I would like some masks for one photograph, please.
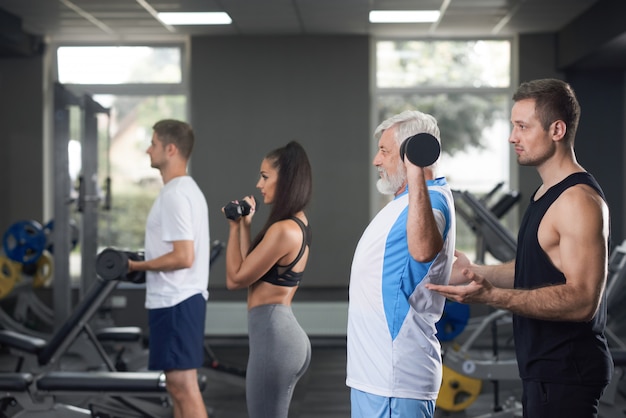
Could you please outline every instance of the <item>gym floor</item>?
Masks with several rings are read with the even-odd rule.
[[[349,389],[345,384],[346,350],[345,339],[326,339],[320,340],[312,339],[312,355],[310,367],[296,387],[290,410],[290,418],[350,418],[350,406]],[[210,369],[201,369],[207,375],[207,385],[203,393],[206,405],[211,414],[210,418],[248,418],[245,400],[245,380],[235,375]],[[245,367],[248,354],[247,341],[209,341],[210,346],[220,363],[233,367]]]
[[[297,385],[292,401],[289,418],[350,418],[350,390],[345,384],[346,352],[345,338],[335,337],[331,338],[312,338],[312,357],[309,369]],[[245,398],[245,378],[233,372],[219,371],[210,367],[202,367],[199,372],[207,377],[203,397],[211,418],[248,418]],[[216,339],[210,338],[207,342],[214,356],[221,366],[239,371],[244,369],[247,363],[248,351],[247,338],[230,338]],[[484,381],[482,394],[464,411],[455,412],[435,411],[435,418],[453,417],[458,418],[485,416],[493,411],[493,386]],[[501,403],[512,397],[519,399],[520,391],[516,381],[502,382],[499,392]],[[0,354],[1,371],[9,371],[11,362],[4,354]],[[66,403],[75,404],[68,399]]]
[[[350,390],[345,384],[346,352],[345,339],[312,339],[312,360],[308,371],[297,385],[292,402],[289,418],[350,418]],[[243,378],[230,374],[209,369],[201,369],[207,377],[207,385],[203,393],[207,408],[212,414],[209,418],[248,418],[245,401],[245,382]],[[217,359],[225,365],[236,367],[245,367],[248,351],[246,340],[227,340],[207,340]],[[488,382],[484,382],[482,393],[466,410],[456,412],[436,411],[435,418],[451,417],[458,418],[484,416],[494,411],[494,386]],[[521,388],[517,381],[499,382],[499,403],[501,404],[512,398],[519,399]]]

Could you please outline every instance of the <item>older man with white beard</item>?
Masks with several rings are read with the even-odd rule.
[[[351,389],[352,418],[413,417],[433,418],[442,376],[441,346],[436,336],[436,324],[443,312],[445,298],[425,288],[425,283],[447,284],[454,258],[455,236],[455,216],[452,192],[445,179],[435,177],[435,163],[427,167],[421,167],[400,156],[400,146],[405,139],[420,133],[428,133],[440,141],[440,132],[434,117],[417,111],[405,111],[386,120],[377,127],[374,135],[378,142],[378,151],[373,161],[379,172],[378,190],[384,194],[394,195],[394,199],[379,212],[364,232],[355,251],[350,278],[347,359],[347,384]]]

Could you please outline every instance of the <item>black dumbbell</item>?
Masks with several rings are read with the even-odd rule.
[[[231,202],[227,204],[224,208],[225,217],[234,221],[238,220],[242,216],[247,216],[250,212],[251,206],[246,200],[242,200],[239,202]]]
[[[139,261],[143,261],[145,257],[143,252],[135,252],[118,250],[111,248],[106,248],[97,256],[96,263],[96,273],[102,278],[106,280],[120,280],[129,281],[135,283],[145,283],[145,271],[138,271],[128,272],[128,260]]]
[[[404,140],[400,148],[400,158],[404,161],[405,154],[410,162],[421,167],[427,167],[433,164],[439,157],[441,151],[439,141],[433,135],[426,133],[419,133]]]

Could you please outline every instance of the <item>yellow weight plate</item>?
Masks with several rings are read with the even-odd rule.
[[[0,255],[0,299],[6,297],[12,290],[16,283],[21,277],[21,264],[13,261],[6,257]]]
[[[46,250],[44,251],[37,261],[36,264],[36,271],[33,278],[32,286],[35,288],[40,288],[49,285],[52,275],[53,270],[51,254]]]
[[[453,412],[465,410],[468,407],[477,399],[481,391],[482,383],[480,379],[471,378],[461,374],[444,365],[443,372],[442,385],[435,405],[442,410]]]

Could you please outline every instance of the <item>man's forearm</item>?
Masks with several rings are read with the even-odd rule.
[[[471,270],[482,276],[498,288],[509,289],[513,289],[514,285],[515,265],[515,261],[496,265],[472,265]]]

